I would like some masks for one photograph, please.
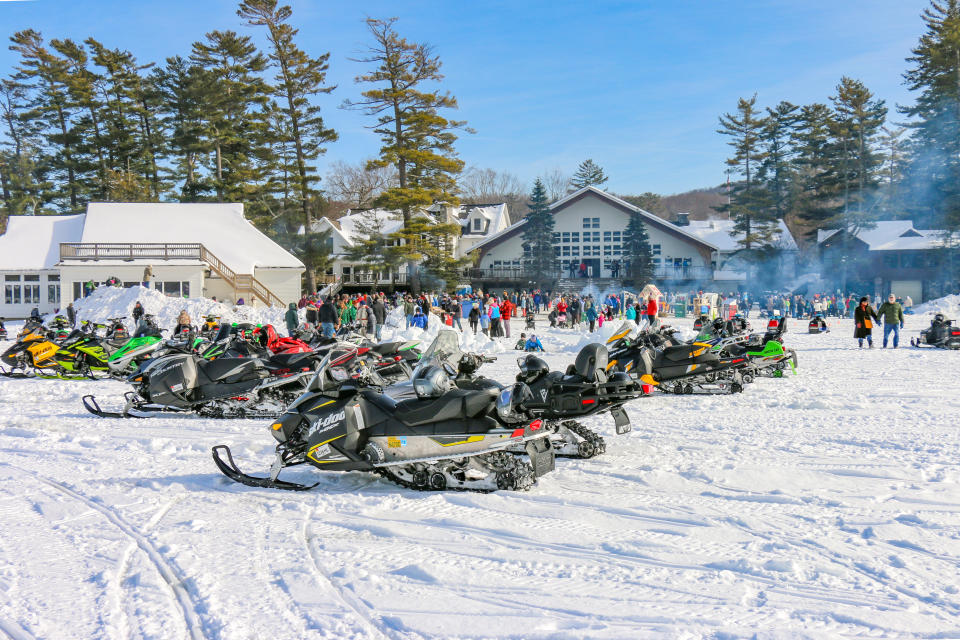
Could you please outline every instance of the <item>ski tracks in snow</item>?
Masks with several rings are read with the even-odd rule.
[[[99,514],[131,541],[131,545],[139,549],[149,561],[169,590],[170,601],[179,612],[184,626],[183,636],[195,640],[204,640],[205,636],[197,611],[199,607],[197,599],[184,584],[184,580],[175,566],[169,562],[142,530],[133,525],[116,509],[110,507],[58,481],[33,471],[3,461],[3,465],[33,479],[38,483],[78,502]],[[114,589],[119,588],[118,581],[122,579],[129,563],[132,552],[125,551],[116,569]],[[159,509],[147,525],[147,530],[157,523],[175,503],[175,498]],[[122,621],[125,617],[121,610],[120,597],[111,597],[114,612]],[[120,625],[123,636],[129,637],[131,630],[124,620]]]

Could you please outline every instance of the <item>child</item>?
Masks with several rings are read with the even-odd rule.
[[[515,350],[524,350],[526,343],[526,338],[525,333],[521,333],[518,341],[515,346]]]
[[[525,344],[525,351],[532,352],[539,351],[543,353],[544,349],[542,344],[535,334],[530,336],[527,340]]]

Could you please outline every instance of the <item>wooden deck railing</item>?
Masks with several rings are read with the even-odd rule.
[[[109,259],[130,260],[136,259],[159,260],[192,259],[207,263],[233,290],[236,297],[254,297],[271,306],[283,306],[284,302],[251,274],[238,274],[200,243],[60,243],[60,259],[72,261],[88,261]]]

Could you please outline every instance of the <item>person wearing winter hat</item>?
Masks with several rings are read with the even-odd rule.
[[[858,339],[859,348],[863,348],[863,340],[866,338],[869,348],[873,348],[872,339],[872,331],[873,325],[878,319],[877,314],[869,303],[869,298],[865,296],[859,299],[860,301],[854,312],[855,328],[855,333],[854,337]]]

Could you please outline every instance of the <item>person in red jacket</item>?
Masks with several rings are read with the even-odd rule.
[[[656,300],[652,295],[648,300],[646,311],[650,325],[653,326],[656,321],[658,313],[658,305]]]
[[[515,306],[509,299],[509,298],[505,296],[502,303],[500,304],[501,324],[505,332],[505,338],[511,338],[510,322]]]

